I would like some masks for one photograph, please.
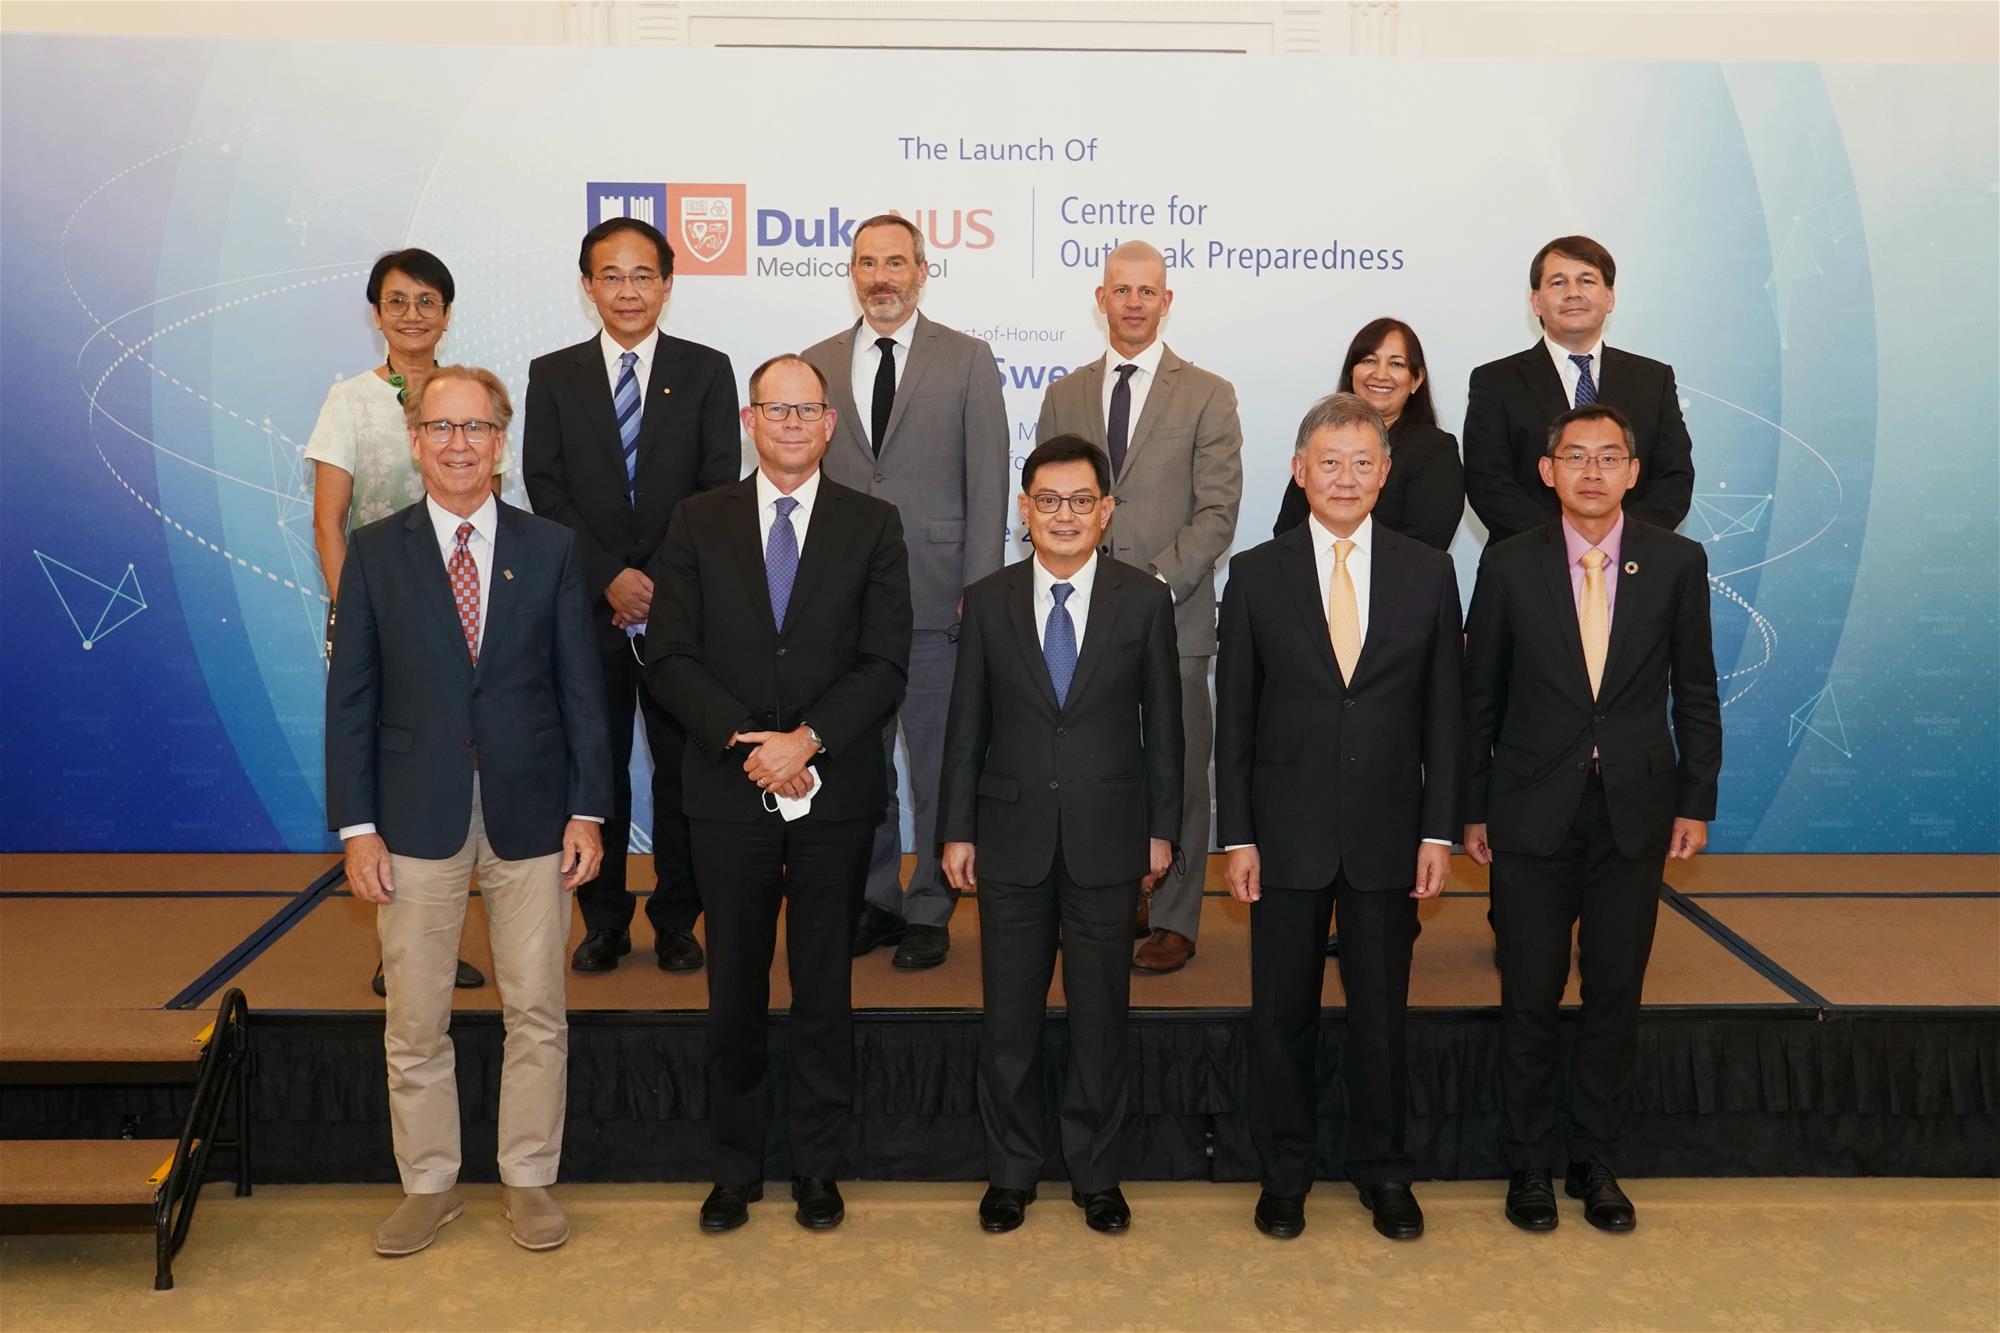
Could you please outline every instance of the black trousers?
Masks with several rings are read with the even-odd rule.
[[[1637,1018],[1657,917],[1664,857],[1633,861],[1617,853],[1601,779],[1591,775],[1570,831],[1554,855],[1546,857],[1495,851],[1493,901],[1501,974],[1501,1062],[1504,1148],[1511,1170],[1561,1169],[1567,1160],[1615,1160],[1635,1069]],[[1561,1090],[1559,1008],[1568,979],[1572,930],[1576,932],[1582,995],[1571,1062],[1571,1138],[1566,1155],[1556,1125]]]
[[[786,920],[788,969],[792,994],[785,1112],[793,1170],[796,1175],[832,1179],[845,1173],[853,1097],[851,946],[865,883],[875,818],[825,822],[808,817],[789,823],[772,813],[749,823],[690,820],[695,877],[707,887],[708,1019],[706,1070],[715,1184],[743,1185],[764,1178],[770,980],[781,905]]]
[[[653,764],[653,854],[657,883],[645,910],[656,932],[692,929],[702,910],[691,865],[687,819],[683,816],[681,769],[686,733],[645,687],[635,649],[643,650],[643,639],[627,643],[622,634],[617,648],[601,653],[612,759],[613,803],[603,828],[603,862],[597,877],[578,888],[576,895],[587,930],[619,930],[631,925],[636,900],[627,883],[632,797],[630,771],[636,709],[643,717]]]
[[[1406,1146],[1407,1066],[1405,1025],[1412,951],[1417,929],[1417,903],[1407,889],[1361,893],[1342,876],[1319,890],[1266,889],[1251,909],[1253,1083],[1251,1126],[1269,1192],[1292,1197],[1309,1193],[1316,1175],[1318,1139],[1318,1051],[1327,928],[1337,905],[1341,945],[1339,968],[1347,998],[1344,1082],[1348,1111],[1344,1156],[1346,1174],[1355,1184],[1410,1183],[1416,1168]]]
[[[1127,1112],[1128,1076],[1126,1053],[1131,965],[1131,925],[1137,906],[1138,881],[1082,888],[1069,877],[1059,842],[1050,878],[1037,885],[1014,885],[980,879],[977,892],[984,1001],[977,1098],[986,1138],[989,1183],[1005,1188],[1029,1189],[1040,1179],[1048,1155],[1044,1139],[1041,1046],[1047,996],[1060,940],[1069,1037],[1060,1122],[1061,1150],[1073,1188],[1088,1193],[1119,1185],[1122,1173],[1117,1141]]]

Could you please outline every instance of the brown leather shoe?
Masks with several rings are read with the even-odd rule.
[[[1133,936],[1134,940],[1144,940],[1151,934],[1150,921],[1150,899],[1143,894],[1139,897],[1136,911]]]
[[[1196,947],[1193,940],[1176,932],[1162,928],[1151,930],[1149,937],[1136,948],[1133,960],[1133,970],[1143,973],[1156,974],[1171,973],[1184,967],[1195,955]]]

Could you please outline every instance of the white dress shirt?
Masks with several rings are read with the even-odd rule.
[[[1545,335],[1544,342],[1562,382],[1565,401],[1572,407],[1576,406],[1576,390],[1580,377],[1580,370],[1576,363],[1570,360],[1571,351]],[[1592,380],[1601,400],[1603,387],[1603,343],[1601,339],[1588,350]]]
[[[1364,518],[1349,539],[1355,545],[1347,555],[1346,566],[1354,590],[1359,634],[1365,648],[1369,624],[1371,596],[1373,524],[1371,515]],[[1341,539],[1321,524],[1316,515],[1309,519],[1320,604],[1323,609],[1329,606],[1335,562],[1335,542]],[[1421,842],[1449,847],[1452,843],[1445,839],[1422,838]],[[1234,844],[1223,847],[1225,852],[1256,844]]]
[[[495,498],[489,492],[478,510],[464,518],[445,509],[427,494],[424,502],[449,579],[449,567],[456,550],[458,527],[467,521],[473,525],[473,532],[468,536],[467,549],[473,560],[478,577],[479,595],[476,641],[482,644],[489,606],[493,560],[497,534],[498,508]],[[339,835],[343,840],[377,832],[377,825],[370,822],[340,828]],[[598,823],[604,823],[604,816],[576,815],[571,817]]]
[[[807,533],[822,474],[816,468],[811,476],[790,493],[790,497],[798,502],[798,507],[790,514],[790,523],[796,535],[797,545],[802,556],[805,548]],[[760,467],[755,474],[760,534],[759,552],[768,550],[770,535],[777,519],[776,502],[783,494]]]
[[[1156,378],[1165,347],[1163,341],[1157,339],[1135,355],[1128,357],[1122,355],[1113,348],[1107,348],[1101,406],[1106,428],[1106,438],[1108,443],[1109,417],[1112,395],[1119,378],[1115,369],[1122,364],[1134,364],[1138,369],[1129,377],[1130,397],[1130,416],[1128,426],[1128,447],[1136,433],[1150,389]]]
[[[918,320],[914,310],[898,329],[888,334],[880,334],[864,319],[856,325],[851,366],[851,387],[860,419],[856,424],[860,434],[879,450],[879,442],[872,440],[872,408],[875,382],[883,352],[875,344],[880,337],[887,337],[893,340],[894,374],[898,388],[909,357]]]
[[[1034,620],[1039,647],[1045,642],[1047,621],[1056,604],[1052,589],[1057,582],[1067,583],[1074,589],[1065,604],[1074,624],[1076,644],[1080,658],[1088,620],[1088,610],[1098,563],[1097,553],[1093,550],[1081,567],[1068,578],[1059,579],[1048,571],[1037,554],[1032,560]]]
[[[601,332],[599,342],[606,366],[607,380],[614,399],[621,373],[621,358],[628,350],[637,356],[633,369],[640,394],[639,407],[641,421],[645,410],[651,363],[657,347],[659,332],[657,325],[635,346],[628,349],[619,344],[608,331]]]

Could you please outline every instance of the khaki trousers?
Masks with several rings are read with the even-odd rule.
[[[476,869],[488,915],[495,976],[503,1007],[505,1034],[498,1131],[498,1165],[501,1182],[512,1187],[551,1186],[557,1178],[566,1110],[567,1032],[564,967],[571,908],[560,882],[560,854],[519,861],[501,860],[486,841],[476,776],[468,835],[457,855],[434,861],[391,854],[394,901],[377,909],[387,1000],[385,1045],[394,1152],[405,1193],[439,1193],[455,1185],[461,1165],[460,1122],[454,1048],[449,1031],[458,949],[472,876]]]

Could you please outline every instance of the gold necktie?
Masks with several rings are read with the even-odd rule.
[[[1580,560],[1585,570],[1583,590],[1579,606],[1579,618],[1582,646],[1593,699],[1600,689],[1608,648],[1609,622],[1608,602],[1603,570],[1607,557],[1605,552],[1593,547],[1582,554]]]
[[[1346,563],[1355,545],[1351,540],[1341,539],[1334,542],[1335,562],[1330,581],[1328,624],[1332,648],[1344,680],[1351,685],[1362,644],[1355,590]]]

